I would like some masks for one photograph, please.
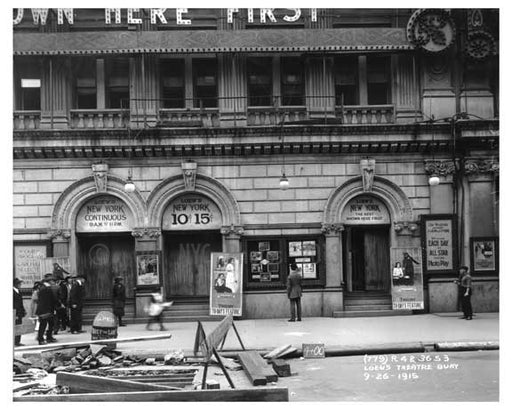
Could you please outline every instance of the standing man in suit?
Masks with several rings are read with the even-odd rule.
[[[38,341],[40,345],[57,341],[53,336],[54,318],[55,312],[58,305],[58,299],[51,287],[54,283],[53,274],[46,274],[41,284],[38,295],[38,301],[36,313],[39,319]],[[44,339],[45,330],[46,332],[46,342]]]
[[[13,309],[15,312],[15,325],[22,324],[22,318],[27,314],[23,305],[23,298],[20,291],[21,284],[23,281],[16,277],[13,281]],[[19,335],[14,337],[14,342],[15,346],[24,346],[21,342],[21,335]]]
[[[122,317],[123,317],[125,313],[126,291],[122,276],[117,276],[114,280],[115,282],[113,287],[112,296],[112,306],[114,314],[118,320],[118,324],[121,328],[125,326],[122,321]]]
[[[295,310],[297,310],[297,321],[301,321],[301,307],[302,285],[302,276],[296,264],[292,263],[290,266],[291,272],[287,279],[287,294],[290,301],[290,310],[291,318],[287,321],[294,322],[296,318]]]
[[[70,330],[72,334],[78,333],[82,333],[82,311],[85,295],[85,291],[84,286],[85,278],[80,276],[75,278],[72,285],[69,296],[70,316]]]

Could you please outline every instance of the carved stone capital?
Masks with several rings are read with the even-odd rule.
[[[455,170],[455,166],[453,161],[445,161],[429,160],[425,160],[425,171],[427,175],[446,176],[450,174],[454,174]]]
[[[132,236],[138,239],[146,238],[155,239],[161,236],[161,229],[159,228],[135,228],[132,232]]]
[[[337,223],[329,224],[323,223],[321,227],[321,232],[325,235],[336,235],[343,231],[344,229],[344,225],[342,224],[335,224]]]
[[[221,227],[220,231],[222,235],[231,235],[242,236],[244,231],[243,227],[241,226],[236,226],[230,225],[232,226],[225,226]]]
[[[47,235],[51,239],[55,241],[61,241],[65,242],[69,241],[69,240],[71,236],[71,231],[67,229],[63,230],[58,229],[60,230],[50,230]]]
[[[185,190],[190,191],[194,191],[195,189],[195,185],[197,170],[197,163],[193,162],[184,162],[181,164],[184,181],[185,189]]]
[[[417,222],[405,221],[395,221],[393,224],[393,228],[397,234],[402,235],[412,235],[419,234],[419,225]]]
[[[465,161],[464,166],[464,171],[466,175],[484,174],[488,173],[495,174],[499,173],[499,162],[495,160],[491,159],[470,159]]]
[[[96,188],[97,192],[107,192],[107,175],[109,168],[108,164],[104,163],[98,163],[96,164],[92,164],[92,169]]]

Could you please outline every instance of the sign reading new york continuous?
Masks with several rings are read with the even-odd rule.
[[[120,232],[131,231],[133,224],[133,218],[131,212],[123,201],[113,196],[103,195],[92,199],[82,206],[78,214],[76,221],[76,232]]]
[[[384,203],[374,197],[367,195],[361,195],[349,201],[345,207],[342,214],[342,223],[349,224],[389,224],[390,220],[389,213]]]
[[[220,229],[222,222],[220,211],[216,204],[209,199],[199,195],[184,195],[172,201],[166,209],[163,216],[162,230],[203,230]]]

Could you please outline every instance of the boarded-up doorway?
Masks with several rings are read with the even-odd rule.
[[[111,295],[113,284],[113,279],[117,276],[123,276],[126,287],[126,294],[127,298],[133,298],[133,287],[135,286],[134,271],[134,238],[128,233],[126,234],[115,234],[94,235],[82,234],[78,236],[78,273],[83,274],[86,278],[85,288],[87,299],[111,299]]]
[[[222,252],[222,237],[218,231],[202,231],[194,233],[168,233],[164,234],[164,238],[165,268],[164,268],[166,295],[171,296],[209,296],[210,274],[210,258],[211,252]]]

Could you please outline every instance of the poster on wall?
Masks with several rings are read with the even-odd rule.
[[[41,260],[47,257],[48,248],[47,244],[40,243],[38,244],[14,244],[14,275],[23,281],[22,286],[23,289],[28,289],[33,287],[34,283],[42,278],[41,267]]]
[[[152,288],[161,286],[160,285],[159,253],[155,251],[156,252],[141,252],[136,255],[136,269],[137,267],[136,281],[137,287],[150,287]]]
[[[424,252],[423,257],[425,273],[453,273],[457,266],[456,237],[456,221],[454,215],[422,215],[422,245]]]
[[[391,266],[390,266],[392,282],[391,290],[393,310],[409,310],[424,309],[423,279],[422,266],[422,253],[421,248],[391,248]]]
[[[238,316],[242,316],[242,277],[243,257],[243,253],[229,253],[211,252],[210,297],[210,315],[214,315],[225,316],[231,314]],[[261,280],[270,281],[270,274],[259,271]],[[253,264],[251,268],[252,273],[258,272],[258,268]]]
[[[498,273],[498,263],[499,259],[498,254],[498,241],[497,237],[470,237],[471,261],[471,271],[479,273]]]

